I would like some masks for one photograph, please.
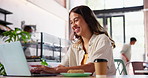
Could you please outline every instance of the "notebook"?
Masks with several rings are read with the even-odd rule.
[[[13,42],[9,43],[0,44],[0,61],[4,66],[5,70],[7,74],[7,76],[54,76],[58,74],[31,74],[29,67],[27,63],[27,61],[24,54],[21,43],[18,41],[17,42]]]

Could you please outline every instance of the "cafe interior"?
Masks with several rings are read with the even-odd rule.
[[[74,7],[81,5],[85,5],[91,8],[95,15],[99,23],[105,28],[109,35],[115,42],[116,47],[113,50],[113,56],[116,69],[116,75],[110,75],[112,76],[105,75],[98,77],[99,78],[133,78],[131,77],[137,78],[141,77],[142,78],[146,78],[148,73],[148,0],[0,0],[0,44],[10,43],[12,41],[6,42],[9,35],[9,37],[14,34],[10,32],[10,33],[7,37],[2,34],[12,30],[21,31],[28,27],[31,28],[31,39],[26,41],[19,40],[21,43],[23,51],[27,61],[28,65],[33,64],[40,64],[45,61],[48,65],[53,67],[59,65],[62,59],[66,53],[69,47],[72,43],[70,40],[71,33],[71,29],[69,21],[69,11]],[[121,52],[123,45],[129,43],[131,37],[135,37],[137,39],[136,44],[131,46],[131,60],[125,64],[121,58]],[[3,76],[3,72],[7,69],[2,68],[2,64],[1,60],[3,60],[2,55],[0,58],[0,78],[9,78],[9,76]],[[52,78],[65,78],[66,75],[59,75],[57,76],[49,76]],[[96,76],[92,76],[83,76],[86,78],[97,78]],[[6,48],[0,48],[0,52],[1,51]],[[78,76],[72,77],[83,77],[82,75]],[[67,76],[67,78],[72,76]],[[127,68],[128,65],[128,70]]]

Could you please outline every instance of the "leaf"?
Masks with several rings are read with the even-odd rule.
[[[29,40],[31,38],[31,34],[22,30],[18,28],[14,28],[16,29],[8,31],[1,33],[5,36],[4,37],[8,37],[6,39],[4,38],[5,40],[3,41],[8,42],[20,41],[23,40],[24,42],[28,42],[26,41]]]
[[[41,59],[41,65],[48,66],[48,63],[45,61],[47,60]]]
[[[0,63],[0,75],[6,75],[6,73],[3,65]]]

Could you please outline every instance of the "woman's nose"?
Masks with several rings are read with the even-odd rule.
[[[72,26],[71,27],[74,29],[77,25],[74,23],[70,25]]]
[[[76,24],[75,21],[73,24],[72,22],[72,27],[77,25]]]

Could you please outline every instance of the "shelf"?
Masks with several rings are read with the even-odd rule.
[[[0,9],[0,13],[7,14],[13,14],[13,13],[8,11],[1,8]]]
[[[41,58],[45,59],[49,61],[59,62],[61,61],[62,53],[63,52],[64,54],[64,52],[67,48],[65,43],[69,43],[68,42],[67,40],[64,40],[60,38],[46,33],[40,32],[35,32],[37,33],[33,33],[31,38],[32,38],[31,40],[26,43],[24,43],[22,42],[23,49],[25,53],[29,52],[31,53],[27,55],[30,56],[39,56]],[[33,58],[28,58],[28,61],[38,61]]]
[[[12,25],[12,23],[1,20],[0,19],[0,24],[5,25]]]
[[[4,20],[0,20],[0,24],[4,25],[4,26],[8,25],[12,25],[12,23],[6,21],[6,15],[8,14],[12,14],[12,12],[5,10],[1,8],[0,9],[0,13],[4,14]]]
[[[52,45],[45,43],[43,43],[42,47],[43,45],[43,49],[54,51],[59,51],[60,53],[60,49],[63,47],[60,47],[60,45],[58,46]],[[41,43],[39,42],[33,42],[31,43],[22,43],[22,46],[28,46],[34,48],[38,48],[36,47],[41,48]]]

